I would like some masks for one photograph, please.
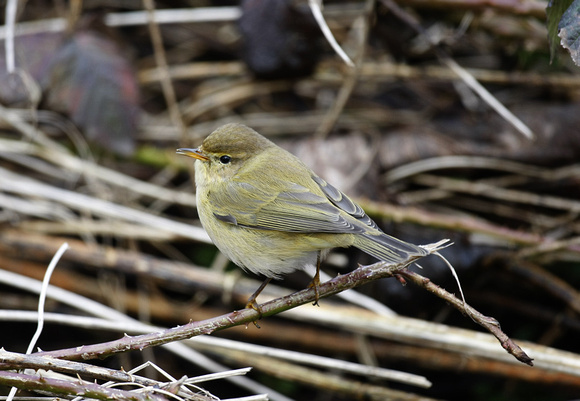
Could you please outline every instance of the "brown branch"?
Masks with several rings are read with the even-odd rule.
[[[71,360],[101,358],[132,350],[142,350],[147,347],[160,345],[189,338],[203,334],[208,334],[231,327],[251,323],[265,317],[276,314],[301,305],[314,302],[316,297],[314,288],[310,288],[270,301],[260,305],[261,314],[253,309],[244,309],[198,322],[194,322],[166,330],[161,332],[132,337],[128,336],[109,342],[48,352],[42,352],[38,355],[49,355],[53,357]],[[337,277],[322,284],[317,288],[321,299],[349,289],[354,288],[378,279],[394,276],[400,270],[419,259],[415,257],[400,264],[394,265],[387,265],[384,261],[368,266],[362,266],[347,274]]]
[[[103,358],[122,352],[133,350],[142,350],[147,347],[160,345],[193,337],[202,334],[208,334],[228,328],[253,322],[261,318],[276,314],[307,303],[313,302],[316,296],[313,287],[265,303],[260,306],[261,314],[255,310],[249,309],[240,310],[198,322],[194,322],[161,332],[132,337],[126,336],[115,341],[48,352],[42,352],[38,355],[49,355],[53,357],[73,360],[84,359]],[[368,266],[362,266],[347,274],[339,276],[320,285],[318,289],[321,298],[327,297],[342,291],[360,286],[374,280],[401,275],[417,283],[451,303],[459,306],[468,312],[471,317],[488,330],[498,339],[504,348],[522,362],[530,364],[532,360],[501,331],[495,319],[487,318],[470,307],[464,309],[461,301],[423,277],[405,270],[408,265],[414,262],[419,258],[415,257],[397,265],[387,265],[384,261]]]
[[[533,366],[533,360],[501,330],[499,323],[496,319],[484,315],[442,288],[432,282],[427,278],[409,270],[406,269],[399,271],[398,275],[445,300],[454,307],[470,316],[473,321],[487,330],[496,337],[504,349],[521,362]]]

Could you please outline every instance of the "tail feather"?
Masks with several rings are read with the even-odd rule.
[[[399,263],[405,261],[411,256],[424,256],[428,254],[426,250],[418,246],[398,239],[383,233],[379,235],[363,234],[358,236],[355,246],[370,255],[380,260],[392,263]]]

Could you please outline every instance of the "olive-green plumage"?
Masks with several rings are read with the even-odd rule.
[[[412,255],[427,255],[426,250],[383,233],[361,208],[340,191],[320,178],[295,156],[279,147],[253,130],[241,124],[226,124],[209,135],[198,149],[179,149],[178,153],[196,158],[195,175],[197,190],[197,207],[202,224],[217,247],[236,264],[255,273],[277,278],[282,275],[316,262],[319,251],[326,252],[329,248],[354,246],[379,259],[390,262],[402,262]]]

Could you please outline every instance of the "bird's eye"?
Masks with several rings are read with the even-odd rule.
[[[231,162],[231,157],[227,155],[224,155],[219,158],[219,159],[222,164],[227,164]]]

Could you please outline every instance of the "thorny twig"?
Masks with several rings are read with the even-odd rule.
[[[228,328],[253,322],[261,318],[273,315],[301,305],[313,302],[316,296],[314,288],[309,288],[265,303],[260,305],[261,313],[253,309],[246,309],[236,311],[199,322],[194,322],[161,332],[132,337],[126,336],[115,341],[41,353],[40,354],[70,360],[100,358],[107,357],[117,353],[133,350],[141,350],[147,347],[159,345],[221,330]],[[361,267],[347,274],[339,276],[320,285],[318,289],[321,299],[348,289],[354,288],[375,280],[400,275],[408,275],[409,279],[415,281],[428,280],[419,275],[407,273],[406,267],[418,259],[414,257],[402,263],[395,265],[389,265],[383,262]],[[470,316],[494,335],[507,350],[519,360],[525,363],[531,363],[531,359],[518,347],[514,345],[498,326],[494,326],[491,319],[485,317],[475,310],[469,307]],[[463,306],[462,302],[441,288],[433,285],[424,284],[425,288],[453,304]],[[440,249],[441,243],[428,250],[434,252]]]

